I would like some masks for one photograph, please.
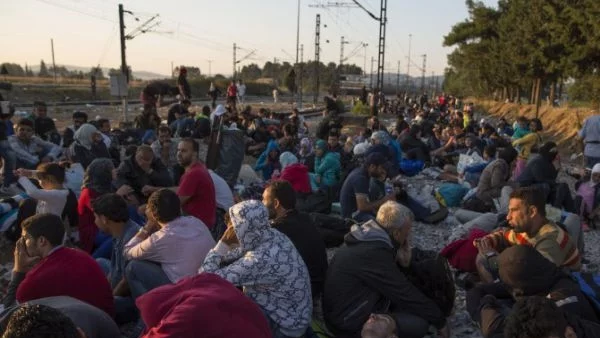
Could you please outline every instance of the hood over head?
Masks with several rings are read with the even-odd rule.
[[[74,139],[85,148],[89,150],[92,148],[92,136],[99,131],[93,124],[86,123],[81,125],[74,134]]]
[[[229,209],[229,215],[237,237],[240,243],[240,248],[242,252],[249,251],[256,248],[261,244],[271,228],[269,222],[268,216],[269,216],[267,208],[259,200],[247,200],[234,205],[234,206]]]
[[[279,160],[281,167],[282,170],[289,166],[293,164],[298,163],[298,159],[293,153],[286,151],[281,154]]]
[[[346,235],[344,239],[347,244],[355,244],[359,242],[366,242],[379,241],[384,243],[390,247],[390,248],[394,248],[390,237],[386,231],[374,220],[370,220],[360,225],[353,225],[350,230],[350,232]]]

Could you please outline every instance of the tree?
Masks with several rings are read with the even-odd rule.
[[[50,75],[48,71],[48,69],[44,61],[42,60],[41,59],[40,65],[40,69],[38,75],[40,77],[49,77]]]
[[[14,63],[2,63],[0,66],[1,69],[3,70],[2,75],[21,76],[25,76],[25,72],[22,67],[18,64]]]
[[[246,81],[256,80],[260,78],[262,74],[262,71],[258,65],[254,63],[251,64],[246,66],[242,67],[240,74],[240,78]]]

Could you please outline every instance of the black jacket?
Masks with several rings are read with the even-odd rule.
[[[312,297],[317,297],[321,295],[322,291],[328,264],[325,244],[320,234],[314,225],[312,224],[308,215],[294,210],[289,210],[286,214],[273,220],[271,225],[276,229],[288,236],[298,251],[307,266],[311,280]]]
[[[93,160],[97,158],[112,158],[104,142],[101,141],[93,144],[90,150],[86,148],[77,142],[72,143],[69,152],[71,157],[71,161],[75,163],[80,163],[85,170]]]
[[[115,185],[117,189],[126,184],[131,186],[141,201],[145,201],[147,197],[143,196],[141,192],[142,188],[146,185],[161,187],[170,187],[174,185],[170,173],[160,159],[155,157],[151,165],[152,173],[147,175],[134,159],[135,155],[134,155],[124,160],[118,168],[117,173],[117,178]]]
[[[540,155],[533,155],[523,171],[516,180],[519,186],[525,187],[537,184],[546,184],[553,185],[556,181],[558,173],[556,169],[552,163]]]
[[[444,315],[434,301],[425,296],[418,288],[411,283],[396,264],[395,259],[395,250],[387,233],[374,221],[370,221],[360,226],[353,226],[351,232],[345,238],[346,245],[339,249],[331,262],[328,270],[324,288],[323,311],[328,328],[335,334],[355,335],[359,332],[371,313],[376,312],[403,312],[419,316],[438,328],[444,327],[445,321]]]
[[[493,337],[500,336],[504,329],[505,319],[514,303],[514,296],[526,297],[533,296],[539,296],[548,297],[556,302],[557,306],[566,312],[594,322],[598,321],[594,310],[585,296],[580,290],[579,285],[533,248],[525,246],[513,246],[503,251],[498,258],[499,273],[501,282],[479,285],[469,291],[466,298],[468,311],[474,321],[478,322],[484,337]]]

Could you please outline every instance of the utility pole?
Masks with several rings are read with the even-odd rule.
[[[233,43],[233,81],[235,81],[236,75],[236,63],[237,65],[236,56],[236,52],[237,48],[236,43]]]
[[[370,81],[370,88],[373,89],[374,89],[373,86],[373,77],[374,61],[375,63],[374,57],[371,57],[371,64]]]
[[[54,79],[54,83],[57,84],[57,76],[55,60],[54,47],[53,43],[53,39],[51,39],[51,45],[52,59],[53,67]]]
[[[299,0],[297,2],[297,26],[296,47],[296,56],[294,70],[295,68],[296,73],[298,73],[299,69],[298,70],[299,63],[298,65],[299,55],[299,41],[300,21],[300,17],[301,1]],[[300,80],[298,76],[296,78],[296,82],[297,92],[300,86]],[[297,101],[297,107],[301,108],[301,102]],[[301,98],[297,97],[298,100]],[[295,92],[294,95],[296,94]]]
[[[411,55],[411,48],[412,38],[412,34],[409,34],[409,43],[408,54],[407,58],[408,58],[407,66],[407,70],[406,89],[407,93],[410,92],[410,75]]]
[[[344,46],[345,44],[349,44],[349,42],[344,40],[344,36],[341,36],[340,54],[340,58],[339,65],[340,71],[343,64],[344,60]]]
[[[362,43],[362,47],[364,48],[364,57],[363,72],[363,76],[366,76],[366,68],[367,52],[367,48],[368,44],[366,43]]]
[[[209,79],[212,75],[211,70],[211,65],[213,61],[214,60],[207,60],[209,66],[208,69],[209,67],[208,75]]]
[[[171,61],[171,78],[174,78],[174,63],[175,62]]]
[[[297,104],[298,109],[302,109],[303,93],[303,87],[302,89],[303,83],[303,54],[304,46],[302,43],[300,46],[300,57],[299,70],[300,70],[298,78],[299,84],[299,101],[298,106]]]
[[[379,34],[378,59],[378,74],[377,85],[379,89],[383,91],[384,61],[385,57],[385,42],[386,34],[387,12],[387,0],[381,0],[381,4],[379,20],[380,25]],[[356,0],[353,1],[356,2]]]
[[[425,81],[426,67],[426,63],[427,55],[425,54],[422,55],[423,61],[422,71],[421,86],[421,92],[424,92],[425,90]]]
[[[377,87],[382,88],[383,86],[384,68],[386,27],[387,21],[387,0],[381,0],[380,16],[378,17],[368,10],[357,1],[359,0],[352,0],[353,3],[364,11],[372,18],[380,23],[379,30],[378,57],[377,80]],[[351,3],[335,2],[329,2],[324,5],[313,5],[309,7],[354,7]]]
[[[120,30],[121,52],[121,68],[122,74],[125,76],[127,84],[129,81],[129,74],[126,59],[126,38],[125,33],[124,16],[124,12],[123,5],[119,3],[118,9],[119,7],[119,16]]]
[[[316,17],[315,43],[315,75],[316,79],[315,90],[314,95],[313,102],[315,105],[318,101],[320,82],[320,76],[319,72],[320,64],[320,14],[317,14]]]
[[[123,5],[119,3],[118,7],[119,13],[120,36],[121,58],[121,71],[125,79],[126,85],[129,81],[129,74],[127,65],[126,60],[126,41],[124,19],[124,12]],[[122,95],[122,102],[123,114],[125,122],[127,122],[127,112],[128,108],[127,95]]]
[[[400,88],[400,78],[401,76],[400,71],[401,67],[401,63],[402,62],[398,61],[397,82],[396,85],[396,92],[398,95]]]

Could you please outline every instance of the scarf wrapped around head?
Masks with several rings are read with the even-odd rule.
[[[89,150],[91,149],[93,144],[92,137],[95,133],[98,133],[98,129],[91,124],[87,123],[80,126],[74,134],[74,140],[85,148]]]
[[[326,152],[327,152],[328,148],[327,147],[327,142],[323,140],[318,140],[315,145],[315,149],[322,150]]]
[[[600,163],[598,163],[594,165],[591,172],[590,181],[590,185],[594,186],[598,183],[594,183],[591,176],[596,173],[600,173]]]
[[[286,151],[281,154],[279,160],[281,167],[282,170],[286,168],[288,166],[299,162],[298,161],[297,157],[292,153]]]
[[[313,152],[312,142],[311,142],[309,138],[305,137],[301,139],[300,146],[299,155],[304,157],[307,156],[311,155]]]
[[[109,193],[113,191],[112,182],[113,177],[112,174],[114,167],[112,160],[105,158],[99,158],[94,160],[93,160],[86,170],[83,181],[83,187],[90,189],[99,194]]]

